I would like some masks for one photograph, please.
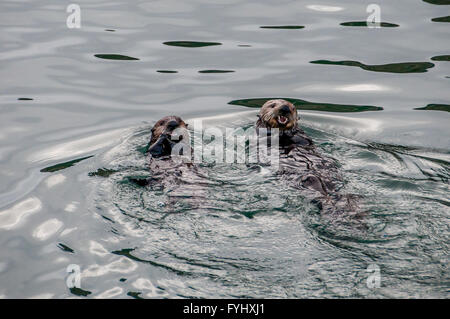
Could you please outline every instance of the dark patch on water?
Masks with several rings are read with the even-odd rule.
[[[19,101],[29,101],[33,100],[33,98],[18,98]]]
[[[74,250],[66,245],[62,244],[63,243],[58,243],[57,247],[66,252],[73,253],[74,253]]]
[[[135,299],[145,299],[141,297],[139,295],[143,294],[140,292],[136,292],[130,291],[126,294],[129,296]]]
[[[203,70],[197,71],[200,73],[232,73],[236,71],[232,70],[217,70],[214,69],[210,70]]]
[[[172,74],[174,73],[178,73],[178,71],[172,70],[157,70],[158,73],[168,73]]]
[[[101,59],[116,60],[138,60],[140,59],[128,56],[116,54],[95,54],[94,56]]]
[[[103,168],[101,168],[96,171],[97,172],[92,172],[88,173],[88,177],[89,176],[93,177],[91,176],[107,177],[111,176],[113,174],[119,172],[116,170],[107,169]]]
[[[414,110],[426,110],[443,111],[450,112],[450,105],[446,104],[428,104],[427,106],[419,108],[415,108]]]
[[[450,55],[442,55],[440,56],[435,56],[431,58],[431,60],[436,61],[450,61]]]
[[[305,28],[305,26],[293,25],[283,25],[279,26],[260,26],[260,28],[265,29],[301,29]]]
[[[450,0],[422,0],[425,2],[436,5],[450,5]]]
[[[359,67],[365,70],[370,71],[376,72],[399,73],[422,73],[427,72],[427,69],[434,67],[434,64],[429,62],[414,62],[394,63],[378,65],[367,65],[357,61],[350,61],[352,60],[344,61],[317,60],[309,62],[315,64],[337,65],[352,66]]]
[[[222,43],[216,42],[206,42],[188,41],[170,41],[166,42],[163,42],[163,44],[170,46],[184,47],[189,48],[197,48],[202,47],[213,46],[222,45]]]
[[[158,267],[162,267],[164,269],[175,272],[179,275],[184,275],[188,274],[187,272],[175,269],[169,266],[163,265],[150,260],[145,260],[137,257],[131,254],[131,252],[135,250],[134,248],[127,248],[129,249],[124,249],[117,251],[112,251],[111,253],[121,256],[124,256],[134,261],[145,263]]]
[[[70,288],[70,292],[75,295],[80,296],[86,297],[87,296],[92,293],[90,291],[84,290],[80,288],[72,287],[74,288]]]
[[[117,30],[111,29],[105,29],[105,31],[110,32],[114,32]]]
[[[354,21],[352,22],[344,22],[339,25],[343,26],[362,27],[368,27],[372,26],[372,24],[368,25],[367,22],[368,21]],[[399,27],[399,25],[397,24],[390,23],[386,22],[382,22],[380,23],[374,24],[374,26],[379,27]]]
[[[94,156],[95,155],[90,155],[92,156],[89,156],[77,159],[62,163],[51,166],[40,170],[40,172],[54,172],[68,168],[73,166],[77,163],[90,158]]]
[[[240,45],[237,46],[239,47],[251,47],[251,45],[244,44],[240,44]]]
[[[304,110],[311,110],[331,112],[353,112],[376,111],[380,111],[384,109],[378,106],[356,105],[351,105],[337,104],[325,103],[311,102],[304,100],[293,98],[280,98],[286,100],[290,102],[295,105],[297,109]],[[250,99],[233,100],[227,104],[238,105],[255,108],[260,108],[263,104],[269,100],[274,99],[281,99],[279,98],[254,98]]]
[[[120,278],[119,280],[120,282],[124,282],[128,279],[124,278]]]
[[[441,17],[433,18],[432,21],[435,22],[448,22],[446,23],[450,22],[450,16],[443,16],[445,17]]]
[[[151,180],[152,179],[148,176],[127,176],[119,183],[124,184],[131,184],[136,186],[143,187],[148,186]]]
[[[112,223],[114,223],[116,222],[111,219],[103,215],[100,216],[105,219],[106,220],[107,220]]]

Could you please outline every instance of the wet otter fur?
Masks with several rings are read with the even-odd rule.
[[[173,205],[177,202],[177,198],[183,197],[186,202],[190,202],[189,198],[196,198],[195,202],[189,203],[198,206],[199,200],[207,195],[203,186],[207,184],[205,176],[201,171],[198,166],[192,163],[192,152],[190,148],[190,142],[189,133],[187,130],[188,125],[178,116],[166,116],[157,121],[151,130],[151,137],[148,150],[149,158],[149,165],[151,176],[146,182],[146,186],[163,190],[168,194],[170,201],[165,204]],[[177,155],[190,156],[186,161]],[[182,153],[187,150],[190,152]]]
[[[187,125],[179,116],[166,116],[157,121],[151,129],[151,138],[149,144],[148,152],[150,156],[149,160],[150,170],[152,173],[152,180],[158,180],[168,185],[173,182],[178,177],[182,176],[182,171],[186,168],[193,165],[190,163],[184,163],[181,161],[175,161],[172,155],[180,155],[178,154],[172,154],[175,147],[179,146],[183,143],[185,147],[191,147],[187,143],[188,137],[186,136],[187,132]]]
[[[291,185],[299,189],[317,205],[322,212],[334,213],[339,212],[356,213],[358,209],[356,202],[356,196],[352,195],[339,193],[340,188],[344,185],[343,179],[334,160],[323,155],[318,152],[311,138],[299,127],[297,110],[293,104],[287,101],[280,99],[267,101],[261,108],[256,125],[257,130],[261,128],[270,129],[276,128],[279,130],[280,158],[280,168],[279,172],[281,179],[285,180]]]

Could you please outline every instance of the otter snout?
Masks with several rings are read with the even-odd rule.
[[[283,105],[279,110],[279,113],[282,114],[289,114],[291,111],[291,107],[290,109],[289,105],[285,105],[287,104]]]
[[[171,130],[173,130],[178,127],[179,123],[175,120],[172,120],[167,123],[167,128]]]
[[[171,144],[170,137],[165,134],[160,136],[160,137],[156,142],[152,144],[148,150],[149,153],[154,157],[159,157],[161,156],[170,154],[171,146]]]

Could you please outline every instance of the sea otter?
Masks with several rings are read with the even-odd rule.
[[[257,130],[263,128],[269,130],[275,128],[279,130],[280,160],[280,168],[279,173],[282,179],[287,180],[288,183],[299,189],[316,204],[322,212],[355,212],[357,209],[356,200],[356,196],[352,195],[339,193],[339,189],[343,187],[343,179],[338,170],[336,161],[323,155],[318,152],[311,138],[299,127],[297,110],[293,104],[285,100],[279,99],[267,101],[261,108],[256,125]]]
[[[186,168],[192,166],[191,161],[184,162],[181,157],[185,153],[190,153],[189,136],[187,129],[187,125],[179,116],[166,116],[157,121],[151,130],[151,138],[149,144],[148,152],[150,155],[150,170],[152,173],[152,180],[158,179],[166,184],[170,184],[174,178],[180,177]]]
[[[149,166],[151,174],[150,178],[146,180],[145,186],[162,190],[167,194],[169,200],[166,204],[173,206],[181,198],[192,206],[198,206],[200,202],[199,199],[206,197],[206,190],[205,185],[207,185],[205,174],[197,165],[193,164],[189,133],[187,129],[188,125],[178,116],[166,116],[157,121],[151,130],[151,137],[148,150],[149,158]]]

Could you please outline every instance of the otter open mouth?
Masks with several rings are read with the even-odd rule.
[[[286,125],[288,122],[288,118],[284,116],[281,115],[277,117],[279,118],[277,119],[279,124],[284,125]]]

